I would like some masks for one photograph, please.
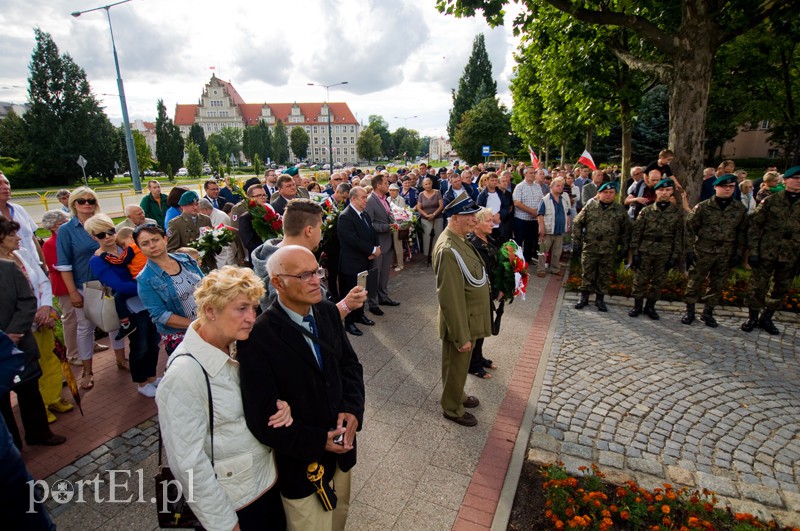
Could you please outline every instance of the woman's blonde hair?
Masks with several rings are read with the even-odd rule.
[[[486,207],[481,207],[479,211],[476,213],[475,218],[476,222],[479,223],[483,222],[487,217],[490,218],[493,216],[493,211]]]
[[[105,214],[101,213],[100,214],[96,214],[88,219],[83,225],[84,228],[88,233],[93,235],[99,232],[106,232],[115,229],[114,223],[110,217]]]
[[[206,309],[220,310],[227,304],[242,294],[255,304],[266,294],[263,282],[251,269],[228,266],[222,268],[214,270],[204,277],[195,290],[194,295],[198,310],[198,318],[202,324],[206,322]]]
[[[773,186],[777,185],[780,179],[780,174],[775,171],[769,171],[764,174],[762,184],[766,184],[768,182],[774,182]]]
[[[740,183],[739,184],[740,192],[745,194],[753,190],[753,182],[749,180],[745,180]]]
[[[98,197],[95,192],[90,187],[82,186],[75,189],[70,195],[68,206],[73,216],[77,216],[77,211],[75,205],[76,201],[81,198],[93,198],[96,202],[94,210],[95,215],[101,211]]]

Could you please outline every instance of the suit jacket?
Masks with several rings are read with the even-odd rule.
[[[395,222],[393,216],[387,212],[379,198],[373,192],[369,197],[365,209],[365,213],[371,218],[373,229],[377,235],[381,253],[387,253],[391,251],[393,239],[390,225]]]
[[[239,218],[239,236],[247,252],[248,261],[250,260],[250,256],[257,247],[263,243],[253,227],[252,216],[249,212],[244,212]]]
[[[168,239],[167,247],[169,252],[173,252],[177,249],[186,245],[200,236],[200,227],[212,227],[210,218],[203,214],[198,214],[196,222],[192,222],[191,217],[187,215],[181,214],[181,215],[169,221],[167,233]]]
[[[316,492],[306,475],[307,466],[315,460],[324,466],[326,482],[332,478],[337,464],[344,472],[356,465],[357,453],[355,448],[343,455],[324,451],[328,431],[336,427],[339,412],[352,413],[358,420],[360,430],[363,424],[365,394],[362,367],[345,333],[338,310],[332,302],[324,301],[312,306],[321,339],[322,368],[318,364],[303,334],[292,327],[290,318],[277,300],[257,320],[248,340],[240,342],[237,348],[245,416],[249,429],[261,442],[275,450],[281,494],[290,499],[303,498]],[[294,421],[290,427],[272,428],[267,426],[267,419],[277,411],[276,399],[287,401],[291,407]]]
[[[289,201],[284,197],[279,194],[275,198],[270,201],[270,205],[278,214],[282,216]]]
[[[352,206],[347,206],[340,215],[337,224],[337,228],[340,245],[340,254],[339,271],[344,274],[355,275],[362,271],[369,270],[371,266],[371,261],[368,257],[372,254],[374,248],[379,245],[378,238],[372,226],[372,221],[368,214],[363,213],[367,222],[362,221],[357,212]]]
[[[39,351],[31,330],[35,314],[37,310],[37,300],[26,277],[15,262],[0,258],[0,330],[6,333],[16,333],[24,334],[16,346],[24,352],[24,368],[20,376],[21,382],[26,382],[39,377],[42,373],[38,362],[39,356]]]
[[[212,207],[213,206],[219,210],[223,210],[224,206],[228,201],[225,197],[223,197],[221,193],[218,196],[217,201],[217,205],[214,205],[214,201],[209,197],[207,195],[203,197],[207,199],[212,203]]]

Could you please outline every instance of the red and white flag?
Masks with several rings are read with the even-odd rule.
[[[209,69],[211,70],[215,70],[215,66],[210,66]]]
[[[593,170],[596,170],[597,168],[590,153],[586,149],[578,159],[578,163],[582,164],[588,167]]]
[[[535,169],[539,169],[540,160],[538,156],[536,154],[531,146],[529,145],[528,147],[531,160],[532,167]]]

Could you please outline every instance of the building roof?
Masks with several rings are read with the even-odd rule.
[[[239,105],[239,106],[245,104],[244,100],[232,85],[230,82],[223,80],[219,78],[216,78],[223,86],[228,95],[232,98],[234,104]],[[212,73],[212,78],[216,77]]]
[[[174,124],[178,126],[185,125],[192,125],[194,124],[198,106],[197,104],[177,104],[174,119]]]

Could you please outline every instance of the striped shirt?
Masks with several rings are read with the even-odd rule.
[[[544,194],[541,186],[536,182],[529,184],[523,180],[514,189],[513,196],[513,200],[522,202],[526,206],[534,210],[534,212],[538,212],[541,201]],[[527,221],[536,220],[536,215],[525,212],[521,209],[515,207],[514,212],[515,218]]]

